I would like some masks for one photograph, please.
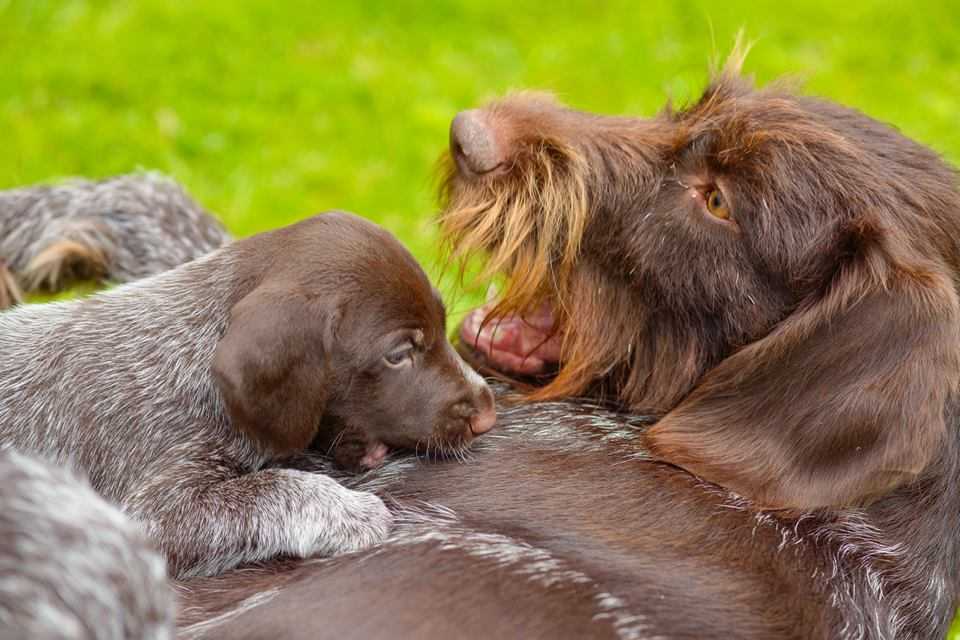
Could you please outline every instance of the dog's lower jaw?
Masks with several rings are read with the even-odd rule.
[[[490,317],[496,304],[489,304],[469,312],[460,329],[460,339],[463,344],[482,355],[491,367],[507,375],[533,376],[545,374],[560,361],[562,338],[555,328],[553,311],[547,303],[527,315],[509,314],[502,317]]]
[[[341,469],[352,472],[364,472],[378,467],[383,464],[390,452],[390,447],[382,441],[371,436],[361,429],[354,427],[341,427],[341,431],[334,436],[331,444],[324,446],[321,441],[320,450],[326,450],[333,460],[335,465]]]
[[[387,445],[379,441],[374,441],[368,443],[366,452],[359,462],[362,468],[369,469],[373,469],[382,465],[386,458],[389,452]]]

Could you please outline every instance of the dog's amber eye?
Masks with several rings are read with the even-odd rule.
[[[725,199],[719,189],[714,188],[707,191],[704,196],[707,209],[712,216],[724,220],[730,220],[730,212],[727,206]]]
[[[414,349],[413,343],[406,343],[393,350],[384,356],[384,360],[387,365],[393,368],[398,368],[412,362]]]

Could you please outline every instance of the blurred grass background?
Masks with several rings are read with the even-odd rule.
[[[956,0],[923,3],[814,1],[797,4],[782,2],[635,1],[526,3],[510,0],[455,2],[364,1],[339,2],[207,0],[193,1],[0,0],[0,188],[78,175],[100,177],[143,168],[170,173],[240,236],[275,227],[330,207],[354,210],[390,228],[409,246],[435,277],[438,273],[433,167],[446,142],[449,121],[457,111],[514,88],[546,88],[578,108],[617,114],[653,114],[669,96],[678,101],[695,97],[705,80],[708,61],[727,52],[740,28],[755,45],[745,67],[762,82],[786,74],[803,79],[808,92],[836,99],[896,125],[957,163],[960,159],[960,5]],[[452,307],[461,313],[476,295],[457,296]],[[444,282],[445,294],[455,297],[451,282]]]

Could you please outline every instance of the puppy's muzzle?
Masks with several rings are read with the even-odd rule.
[[[480,435],[487,432],[492,429],[496,422],[496,410],[492,392],[485,384],[476,403],[479,408],[478,412],[471,417],[469,421],[471,432],[475,435]]]
[[[491,430],[496,422],[496,407],[493,394],[486,382],[474,369],[470,367],[454,349],[450,346],[450,355],[456,362],[463,374],[467,388],[467,397],[459,405],[469,407],[468,413],[465,417],[473,436],[481,435]]]

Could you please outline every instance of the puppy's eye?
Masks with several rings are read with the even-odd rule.
[[[414,346],[412,343],[405,343],[394,349],[384,356],[384,361],[389,367],[396,368],[400,368],[413,362]]]
[[[730,220],[730,212],[723,194],[716,188],[712,188],[705,193],[704,196],[708,212],[715,217],[722,220]]]

